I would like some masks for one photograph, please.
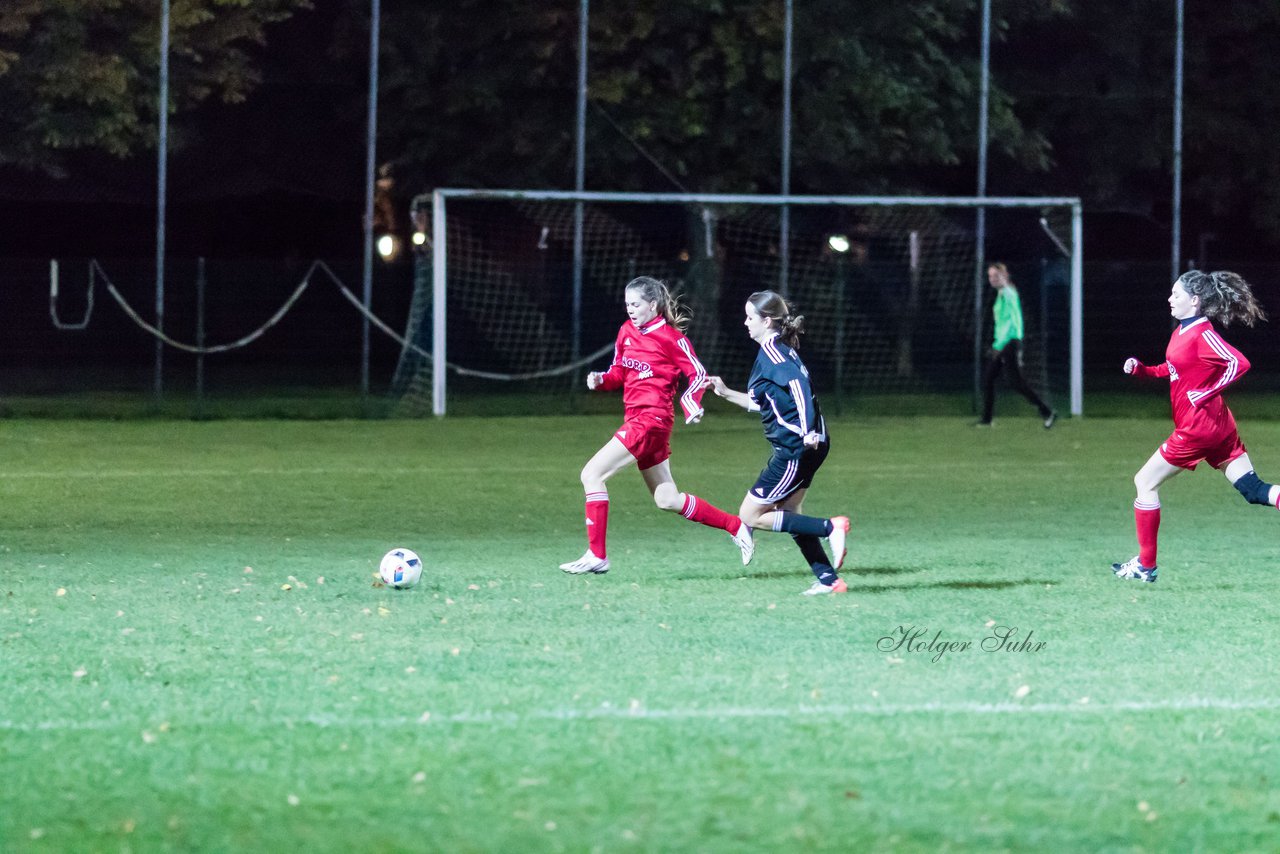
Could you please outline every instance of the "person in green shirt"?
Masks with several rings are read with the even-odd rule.
[[[1000,374],[1007,370],[1010,385],[1038,409],[1046,429],[1051,429],[1058,415],[1028,384],[1022,372],[1022,340],[1024,336],[1023,320],[1018,293],[1003,262],[994,262],[987,269],[989,283],[997,292],[993,307],[994,323],[994,339],[983,373],[983,412],[976,426],[991,426],[995,401],[995,383]]]

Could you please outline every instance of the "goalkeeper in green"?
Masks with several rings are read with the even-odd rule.
[[[1057,417],[1056,413],[1028,384],[1022,372],[1022,342],[1024,331],[1020,300],[1004,262],[994,262],[987,269],[989,284],[998,292],[993,306],[994,324],[993,342],[983,374],[983,408],[979,426],[989,426],[992,422],[995,399],[995,383],[1002,372],[1007,372],[1010,385],[1038,409],[1045,428],[1051,428]]]

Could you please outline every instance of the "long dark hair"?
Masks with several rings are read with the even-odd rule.
[[[791,305],[779,294],[771,290],[752,293],[748,299],[761,316],[771,319],[782,341],[793,348],[798,348],[804,324],[804,315],[793,315]]]
[[[1266,314],[1254,295],[1250,285],[1237,273],[1226,271],[1217,271],[1209,273],[1197,270],[1191,270],[1182,274],[1177,281],[1189,295],[1199,297],[1202,314],[1227,326],[1237,320],[1252,328],[1258,320],[1266,320]]]
[[[625,290],[634,290],[640,293],[643,300],[656,303],[658,312],[671,326],[683,332],[689,323],[691,316],[678,297],[672,294],[665,282],[649,276],[640,276],[627,283]]]

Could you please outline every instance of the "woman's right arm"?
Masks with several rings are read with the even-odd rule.
[[[622,344],[624,327],[619,333],[615,341],[614,356],[609,368],[603,372],[589,372],[586,379],[588,389],[594,391],[598,390],[611,391],[624,386],[625,373],[619,362],[619,358],[622,351]]]
[[[1163,378],[1169,376],[1169,369],[1167,361],[1153,367],[1145,365],[1134,357],[1129,357],[1123,365],[1124,373],[1142,378]]]

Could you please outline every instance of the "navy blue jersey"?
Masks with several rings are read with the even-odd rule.
[[[799,456],[804,450],[803,437],[810,433],[817,433],[821,441],[827,441],[825,423],[811,385],[808,371],[795,350],[783,342],[776,335],[763,342],[749,378],[748,393],[753,408],[759,408],[766,439],[772,444],[790,455]]]

